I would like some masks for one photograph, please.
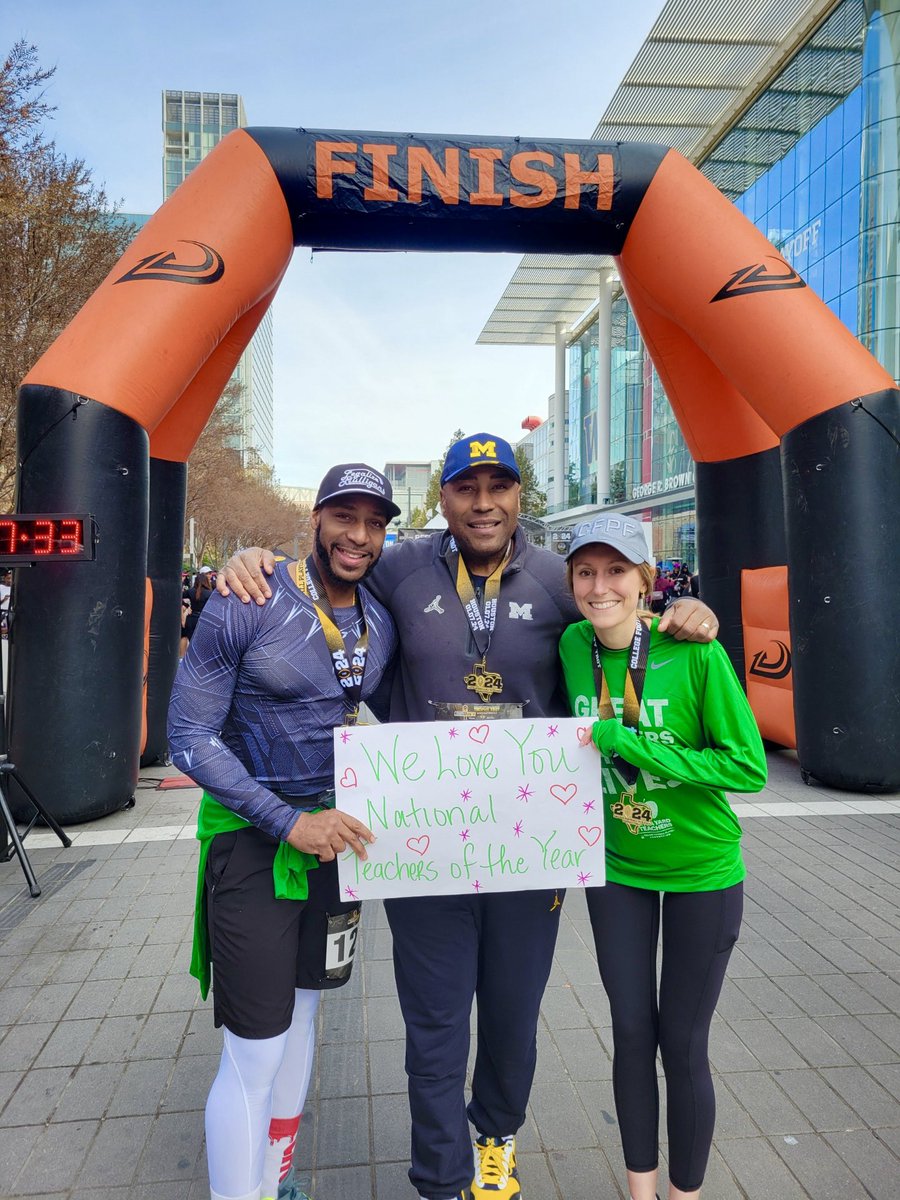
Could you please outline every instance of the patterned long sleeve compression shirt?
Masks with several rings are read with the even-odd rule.
[[[297,808],[289,797],[308,796],[333,785],[333,727],[342,724],[346,709],[345,694],[335,676],[325,638],[311,602],[291,580],[286,563],[279,563],[271,581],[273,596],[263,607],[214,594],[207,604],[176,675],[169,709],[168,738],[172,762],[237,814],[282,840],[297,819]],[[368,630],[368,651],[362,698],[370,697],[377,687],[395,650],[396,632],[388,612],[363,587],[359,591]],[[356,608],[337,608],[334,616],[348,646],[354,646],[361,625]]]

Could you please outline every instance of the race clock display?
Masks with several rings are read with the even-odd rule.
[[[86,561],[94,559],[94,518],[88,514],[16,514],[0,514],[0,566],[48,561]]]

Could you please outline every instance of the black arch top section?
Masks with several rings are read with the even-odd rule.
[[[646,143],[543,140],[251,127],[245,130],[265,153],[284,192],[292,220],[294,244],[335,249],[472,251],[618,254],[645,193],[668,147]]]

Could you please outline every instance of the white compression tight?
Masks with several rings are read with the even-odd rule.
[[[295,993],[295,1005],[284,1058],[275,1079],[272,1095],[271,1118],[265,1152],[261,1197],[277,1197],[278,1184],[290,1167],[300,1119],[306,1099],[313,1064],[315,1045],[315,1019],[320,997],[320,992],[297,989]]]
[[[319,992],[297,989],[291,1026],[285,1033],[269,1039],[243,1039],[224,1027],[224,1044],[219,1070],[209,1093],[206,1108],[206,1132],[209,1178],[212,1200],[259,1200],[269,1124],[272,1114],[283,1118],[301,1113],[304,1104],[312,1066],[315,1037],[315,1017],[319,999]]]

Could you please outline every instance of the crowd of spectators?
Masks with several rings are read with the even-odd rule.
[[[657,567],[656,576],[650,598],[652,611],[657,614],[662,613],[675,600],[683,596],[692,596],[699,599],[699,575],[692,573],[688,564],[674,561],[669,568]]]
[[[183,657],[204,606],[215,589],[217,574],[210,566],[202,566],[192,580],[189,572],[182,572],[182,630],[181,653]]]

